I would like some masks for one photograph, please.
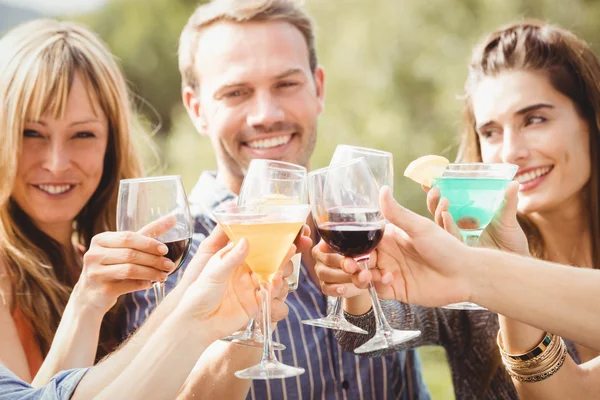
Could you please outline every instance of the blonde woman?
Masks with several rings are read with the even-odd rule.
[[[77,24],[48,20],[36,20],[15,28],[0,39],[0,203],[0,325],[0,362],[26,381],[44,385],[58,370],[92,365],[96,358],[113,350],[120,339],[117,299],[121,294],[150,287],[152,280],[163,280],[175,265],[162,255],[168,252],[163,244],[137,233],[107,232],[115,230],[117,192],[120,179],[134,177],[140,174],[140,165],[133,148],[130,135],[134,128],[127,88],[122,73],[105,45],[91,32]]]
[[[21,399],[121,399],[126,392],[126,399],[173,399],[200,356],[211,343],[244,325],[258,312],[257,279],[253,278],[249,267],[243,263],[248,253],[248,242],[243,240],[234,246],[221,229],[217,228],[201,245],[195,257],[190,264],[181,282],[166,298],[148,320],[123,347],[95,366],[88,368],[77,368],[60,372],[46,384],[35,388],[25,383],[0,364],[0,398]],[[274,281],[274,293],[287,294],[287,286],[282,276],[289,276],[294,268],[290,261],[282,264],[282,271],[277,274]],[[312,244],[308,236],[301,236],[296,243],[298,252],[308,249]],[[285,260],[290,259],[296,246],[292,246]],[[232,376],[228,380],[238,379]]]

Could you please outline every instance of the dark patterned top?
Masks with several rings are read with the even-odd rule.
[[[418,338],[393,348],[367,354],[373,357],[392,354],[397,351],[428,345],[444,346],[449,361],[456,399],[475,399],[480,400],[515,399],[519,398],[512,382],[502,366],[496,342],[499,326],[497,314],[487,311],[465,311],[415,306],[393,301],[382,301],[382,307],[390,325],[398,329],[419,329],[423,333]],[[366,342],[375,332],[375,320],[372,310],[361,316],[346,314],[348,321],[370,332],[370,336],[340,331],[336,331],[336,337],[343,348],[349,352]],[[572,357],[579,364],[580,359],[573,343],[565,341]]]

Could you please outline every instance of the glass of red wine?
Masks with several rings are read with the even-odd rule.
[[[117,211],[117,231],[141,232],[162,242],[168,247],[168,252],[165,256],[174,262],[177,270],[184,262],[189,251],[192,240],[193,226],[186,194],[180,176],[160,176],[155,177],[128,179],[121,180],[119,189]],[[153,282],[157,305],[165,298],[164,282]],[[172,219],[172,228],[165,232],[161,230],[153,232],[155,226],[161,226],[166,219]]]
[[[321,238],[330,246],[333,251],[346,257],[353,257],[363,269],[369,269],[370,252],[375,249],[383,237],[386,222],[379,208],[379,186],[364,158],[356,158],[308,173],[309,197],[314,220]],[[371,282],[368,290],[371,297],[376,323],[376,334],[363,345],[355,349],[356,353],[370,352],[390,347],[407,341],[419,336],[421,331],[404,331],[392,329],[385,317],[373,285]],[[331,314],[324,319],[303,321],[308,324],[357,332],[343,317],[342,301],[338,300]]]

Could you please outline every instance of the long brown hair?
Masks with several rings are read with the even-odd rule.
[[[483,77],[492,76],[507,70],[520,70],[537,71],[546,74],[553,88],[570,99],[575,105],[577,110],[589,127],[589,140],[591,167],[591,176],[584,188],[584,197],[587,203],[587,213],[589,217],[592,242],[592,256],[593,268],[600,268],[600,187],[599,183],[600,119],[600,63],[588,44],[569,31],[540,21],[526,20],[509,25],[491,34],[474,50],[465,87],[466,92],[464,110],[465,129],[462,135],[458,158],[463,161],[481,161],[480,143],[475,130],[475,121],[471,99],[472,90]],[[546,249],[539,230],[532,221],[523,215],[519,215],[520,222],[529,239],[531,254],[539,258],[546,258]]]
[[[588,125],[591,168],[591,176],[583,190],[587,205],[592,243],[592,256],[593,268],[600,268],[600,208],[599,163],[598,156],[600,148],[600,62],[586,43],[571,32],[556,26],[534,20],[526,20],[511,24],[488,35],[474,50],[469,67],[468,77],[465,85],[464,126],[458,157],[459,161],[482,162],[479,139],[475,129],[475,120],[471,95],[474,88],[483,77],[495,75],[507,70],[525,70],[543,73],[547,76],[553,88],[570,99],[575,105],[581,117],[585,119]],[[519,214],[519,221],[528,238],[531,254],[537,258],[547,259],[547,251],[540,231],[533,221],[525,215]],[[488,385],[501,364],[499,353],[494,343],[495,355],[487,374]]]
[[[109,122],[109,136],[102,177],[98,187],[76,218],[73,224],[75,241],[87,249],[93,235],[109,230],[115,230],[118,183],[120,179],[140,176],[140,166],[131,142],[131,134],[134,124],[127,86],[118,65],[104,44],[91,32],[78,24],[48,20],[38,20],[18,26],[0,39],[0,139],[3,144],[0,153],[0,256],[8,269],[11,291],[5,298],[9,299],[11,312],[18,308],[32,325],[43,354],[48,351],[80,269],[80,260],[73,256],[73,249],[68,249],[41,231],[11,197],[17,171],[25,120],[37,120],[46,113],[60,119],[64,114],[70,89],[76,73],[82,78],[90,97],[101,107]],[[104,320],[101,336],[101,348],[113,343],[118,334]]]

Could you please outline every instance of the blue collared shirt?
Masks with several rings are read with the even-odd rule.
[[[19,378],[7,368],[0,364],[0,399],[5,400],[66,400],[70,399],[79,383],[89,368],[74,369],[61,372],[54,376],[48,384],[39,388],[34,388],[29,384]]]
[[[327,314],[327,297],[323,295],[303,265],[300,271],[298,289],[288,295],[286,302],[289,308],[289,317],[278,323],[273,335],[273,339],[286,346],[286,351],[276,351],[277,359],[286,364],[304,368],[306,372],[302,375],[292,378],[263,381],[253,380],[247,399],[328,399],[335,400],[358,399],[363,400],[394,399],[411,400],[431,399],[422,379],[420,360],[415,350],[402,351],[386,357],[377,358],[361,357],[343,350],[337,343],[332,330],[301,324],[302,320],[321,318]],[[236,198],[235,194],[219,184],[212,173],[204,172],[189,196],[192,214],[195,219],[195,242],[202,241],[214,228],[216,224],[212,218],[212,210],[224,202]],[[154,307],[154,294],[152,290],[136,292],[126,300],[127,318],[130,331],[137,328],[143,322]],[[171,290],[182,276],[185,265],[167,280],[167,290]]]

